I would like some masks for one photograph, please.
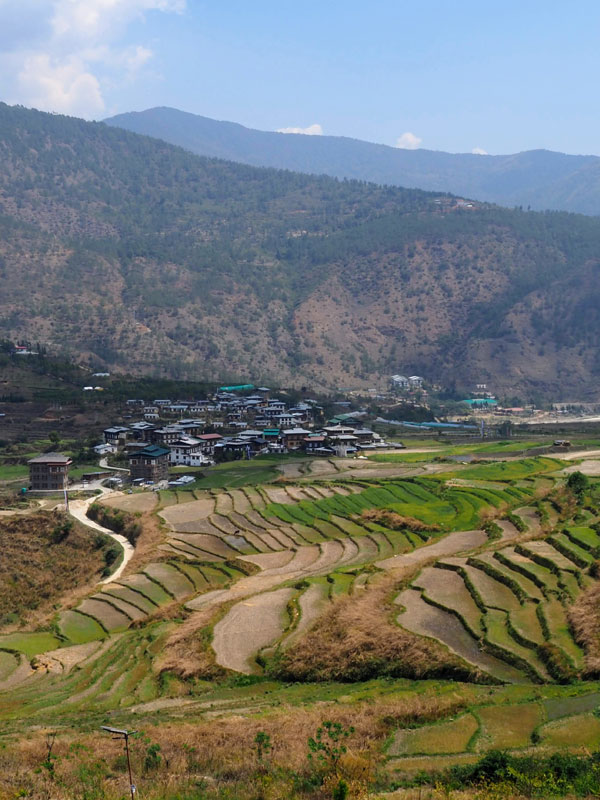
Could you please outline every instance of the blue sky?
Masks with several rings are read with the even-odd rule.
[[[125,111],[164,105],[265,130],[304,129],[396,145],[462,152],[506,153],[542,147],[574,153],[600,153],[600,111],[596,101],[600,59],[600,3],[590,2],[463,0],[372,0],[368,2],[329,0],[276,0],[0,0],[0,98],[8,102],[98,119]]]

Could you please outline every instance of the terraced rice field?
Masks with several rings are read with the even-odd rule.
[[[487,673],[499,681],[519,683],[526,681],[524,673],[483,650],[478,643],[459,620],[452,614],[430,605],[423,600],[420,593],[412,588],[402,592],[396,599],[397,604],[403,606],[403,610],[398,617],[399,624],[414,633],[436,639],[468,663]]]
[[[292,588],[284,588],[238,602],[214,628],[213,646],[218,664],[232,670],[248,674],[258,671],[256,656],[261,649],[273,644],[280,638],[288,624],[286,611],[287,605],[294,593]]]
[[[155,510],[165,524],[165,537],[153,561],[99,589],[74,607],[56,615],[57,637],[47,632],[0,638],[0,690],[18,676],[22,701],[37,711],[55,703],[101,711],[166,702],[189,690],[184,681],[167,672],[159,677],[153,666],[168,635],[179,623],[154,621],[184,605],[187,615],[210,610],[218,620],[211,634],[215,663],[232,672],[260,675],[264,661],[295,647],[337,598],[366,596],[372,580],[385,571],[408,582],[396,598],[398,624],[411,632],[435,640],[481,673],[486,681],[529,692],[563,678],[546,663],[547,645],[557,648],[565,664],[578,673],[585,668],[584,654],[574,641],[567,623],[567,608],[587,584],[600,542],[591,514],[579,526],[564,524],[547,537],[534,507],[540,474],[551,488],[554,459],[533,459],[468,467],[449,475],[447,465],[436,465],[440,473],[403,479],[394,465],[358,467],[355,460],[291,462],[285,465],[286,482],[254,486],[234,484],[226,488],[125,496],[122,502],[157,503]],[[490,747],[531,748],[537,735],[550,747],[566,740],[573,720],[594,721],[592,700],[575,697],[556,701],[528,697],[526,702],[495,703],[496,687],[483,689],[478,706],[434,724],[398,731],[389,750],[390,763],[409,770],[427,758],[441,764],[446,758],[467,761]],[[30,670],[29,657],[44,657],[47,692],[41,697],[42,675]],[[491,515],[498,515],[501,537],[489,537],[481,525]],[[501,514],[509,508],[527,524],[525,534]],[[595,741],[594,722],[590,723],[586,741]],[[363,514],[375,511],[391,512],[392,516]],[[26,654],[24,658],[2,647]]]
[[[469,713],[450,721],[430,725],[413,730],[399,730],[387,752],[391,756],[429,754],[433,753],[444,754],[460,753],[466,751],[472,738],[476,735],[479,729],[479,722],[473,714]]]
[[[407,608],[399,618],[400,624],[408,629],[437,639],[454,652],[498,679],[503,680],[496,663],[484,664],[477,654],[486,651],[527,678],[535,682],[550,682],[561,677],[555,672],[551,674],[545,660],[547,644],[560,651],[564,664],[578,672],[584,668],[583,653],[574,640],[567,621],[567,608],[578,596],[592,562],[585,557],[586,551],[580,547],[569,559],[565,554],[572,543],[566,532],[546,539],[526,540],[513,547],[498,543],[498,549],[469,556],[442,558],[436,566],[426,568],[413,580],[411,589],[400,594],[396,600]],[[582,538],[589,547],[595,543],[585,528]],[[453,628],[448,627],[450,615],[454,615]],[[446,570],[452,577],[442,577]],[[531,529],[539,527],[531,521]]]
[[[591,712],[599,706],[600,694],[592,688],[572,697],[564,696],[545,699],[534,699],[526,694],[521,702],[514,695],[512,702],[509,692],[514,694],[513,688],[485,700],[482,698],[459,716],[413,728],[401,728],[396,731],[387,749],[389,771],[403,776],[416,774],[419,770],[433,771],[440,765],[444,767],[471,762],[475,755],[496,749],[533,754],[538,746],[545,752],[555,749],[560,751],[587,752],[595,750],[600,745],[600,719]]]
[[[544,721],[544,711],[542,705],[534,702],[511,706],[491,706],[478,709],[477,714],[480,721],[481,729],[476,748],[483,751],[491,749],[511,749],[530,746],[534,730]]]

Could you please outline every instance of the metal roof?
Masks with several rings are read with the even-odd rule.
[[[62,464],[67,465],[73,462],[70,458],[59,453],[47,453],[29,460],[27,464]]]

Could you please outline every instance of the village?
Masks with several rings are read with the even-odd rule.
[[[404,447],[398,442],[387,442],[380,434],[364,426],[365,410],[340,413],[325,422],[322,408],[315,400],[308,399],[291,406],[281,399],[272,398],[270,388],[246,384],[220,387],[209,399],[188,401],[160,398],[150,401],[134,398],[126,399],[122,417],[128,424],[116,424],[103,429],[103,440],[92,448],[100,460],[100,470],[83,474],[82,485],[106,480],[114,487],[125,485],[161,488],[182,486],[194,481],[194,471],[226,461],[247,459],[266,454],[303,454],[319,457],[361,457],[361,451]],[[70,457],[49,451],[29,461],[31,491],[61,491],[69,486]],[[189,466],[192,474],[170,474],[171,469]]]

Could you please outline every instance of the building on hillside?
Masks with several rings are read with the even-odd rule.
[[[398,389],[405,390],[410,388],[409,379],[403,375],[398,374],[390,377],[390,384],[393,389]]]
[[[109,444],[101,443],[93,447],[95,453],[100,456],[105,456],[113,453],[117,451],[116,446]]]
[[[198,463],[208,463],[208,459],[202,454],[202,442],[198,439],[188,436],[182,436],[170,444],[170,449],[169,462],[173,465],[182,465],[191,466],[192,462],[191,455],[198,455],[203,457],[200,459],[194,459],[194,466]]]
[[[62,491],[67,487],[68,481],[68,473],[69,467],[72,463],[71,459],[59,453],[47,453],[28,461],[30,473],[30,487],[32,490],[51,491]]]
[[[292,450],[298,449],[304,446],[304,440],[310,433],[310,431],[300,427],[289,429],[281,431],[281,440],[285,448]]]
[[[117,446],[124,444],[131,435],[131,432],[129,428],[124,426],[115,426],[108,428],[103,431],[105,443]]]
[[[325,435],[312,434],[303,438],[303,447],[306,453],[312,453],[318,450],[325,448],[326,444],[326,439]],[[329,452],[333,454],[333,450],[329,447]]]
[[[163,447],[167,447],[171,445],[171,443],[179,439],[184,431],[179,425],[174,424],[151,430],[147,436],[151,443]]]
[[[141,421],[132,423],[130,427],[131,430],[130,437],[138,441],[147,441],[151,431],[152,431],[157,427],[148,420]]]
[[[129,456],[130,477],[132,481],[141,479],[147,482],[152,482],[157,483],[163,480],[168,480],[169,457],[170,449],[155,445],[150,445]]]
[[[355,428],[352,435],[356,436],[360,444],[368,444],[373,442],[375,438],[374,432],[369,429],[363,428]]]
[[[416,389],[422,389],[423,385],[423,378],[420,376],[414,375],[408,377],[409,384],[411,388]]]

